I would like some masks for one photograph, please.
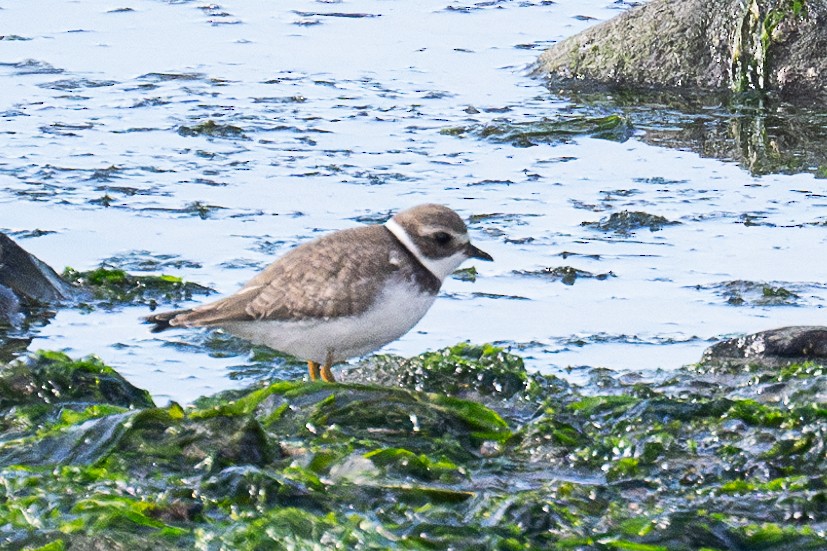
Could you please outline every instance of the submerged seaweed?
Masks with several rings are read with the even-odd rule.
[[[624,211],[612,213],[609,217],[596,222],[583,222],[581,225],[589,227],[606,232],[614,232],[623,235],[628,235],[639,229],[648,229],[653,232],[658,231],[667,226],[681,224],[676,221],[671,221],[661,216],[638,211]]]
[[[526,373],[520,358],[493,346],[460,345],[408,359],[380,356],[346,371],[343,384],[280,382],[205,398],[185,409],[173,403],[161,409],[94,358],[74,362],[62,354],[47,353],[9,365],[0,376],[0,407],[4,412],[0,450],[0,536],[4,548],[245,549],[338,547],[372,549],[482,548],[487,549],[822,549],[827,543],[827,499],[824,469],[827,409],[817,397],[827,383],[823,368],[787,366],[782,373],[753,366],[749,372],[690,368],[630,383],[603,373],[599,394],[552,377]]]
[[[759,282],[740,280],[736,280],[695,287],[699,290],[712,290],[729,304],[735,306],[792,306],[801,304],[802,298],[798,293],[787,287],[800,287],[800,284],[782,284],[771,282]]]
[[[482,124],[476,124],[465,127],[453,127],[440,130],[443,135],[459,136],[470,135],[499,143],[508,143],[518,147],[529,147],[544,143],[552,143],[563,142],[581,136],[585,136],[622,142],[627,140],[635,133],[630,120],[621,115],[613,114],[601,116],[576,115],[564,115],[554,119],[545,119],[538,121],[517,122],[505,119],[500,119]]]
[[[570,266],[559,266],[555,267],[548,267],[540,270],[528,271],[519,271],[513,272],[518,275],[534,277],[541,277],[553,281],[560,281],[566,285],[573,285],[577,279],[590,279],[605,280],[611,277],[616,277],[614,273],[610,272],[597,274]]]
[[[220,124],[210,119],[204,122],[191,126],[182,125],[178,129],[178,134],[185,137],[189,137],[204,136],[216,138],[237,138],[246,139],[243,129],[237,126],[226,124]]]

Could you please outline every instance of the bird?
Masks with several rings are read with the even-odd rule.
[[[444,280],[469,258],[493,262],[492,256],[471,244],[466,224],[455,211],[444,205],[428,203],[400,211],[383,224],[374,224],[339,230],[302,244],[278,258],[235,293],[219,300],[189,309],[162,312],[145,317],[145,321],[154,325],[153,332],[179,327],[221,328],[230,334],[306,361],[310,381],[336,382],[331,367],[348,359],[372,352],[401,337],[416,325],[433,304]]]

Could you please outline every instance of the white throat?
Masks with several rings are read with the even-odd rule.
[[[419,261],[424,267],[442,282],[447,277],[456,270],[461,263],[468,258],[463,251],[459,251],[448,257],[439,259],[429,258],[422,254],[419,248],[413,241],[404,228],[392,218],[383,224]]]

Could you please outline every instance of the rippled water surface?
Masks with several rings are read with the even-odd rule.
[[[289,247],[323,232],[384,219],[392,211],[426,201],[448,203],[470,220],[473,239],[497,261],[477,265],[477,280],[449,279],[440,299],[415,330],[385,350],[410,355],[462,341],[501,343],[525,355],[532,369],[576,376],[576,366],[604,366],[614,369],[671,368],[697,360],[708,343],[723,336],[791,324],[824,324],[827,184],[809,175],[754,177],[736,165],[644,143],[638,134],[625,141],[580,137],[525,148],[451,130],[500,121],[521,123],[553,118],[576,107],[529,76],[527,67],[549,44],[628,8],[606,0],[455,2],[351,1],[201,2],[137,0],[83,1],[3,2],[0,13],[0,228],[55,268],[91,269],[103,264],[138,272],[176,274],[228,294]],[[263,369],[249,369],[248,351],[211,353],[215,339],[197,331],[153,335],[139,321],[147,307],[108,310],[65,309],[38,331],[29,349],[62,349],[75,356],[96,353],[163,404],[246,384]],[[605,221],[621,211],[644,212],[678,224],[620,230],[583,223]],[[598,277],[558,277],[568,266]]]

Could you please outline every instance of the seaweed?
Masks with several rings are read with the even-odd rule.
[[[526,372],[521,358],[491,345],[460,345],[410,358],[378,356],[349,369],[340,384],[282,381],[206,397],[186,409],[174,403],[159,409],[140,391],[128,393],[114,371],[95,358],[75,360],[48,351],[8,365],[0,377],[0,405],[4,414],[0,452],[0,540],[5,548],[232,549],[341,547],[369,549],[431,549],[435,548],[647,550],[674,549],[821,549],[827,544],[827,497],[823,457],[827,435],[827,409],[820,398],[827,376],[818,362],[765,367],[756,359],[749,368],[688,367],[636,381],[599,372],[600,386],[577,387],[555,378]],[[778,384],[786,385],[783,402],[773,398]]]

